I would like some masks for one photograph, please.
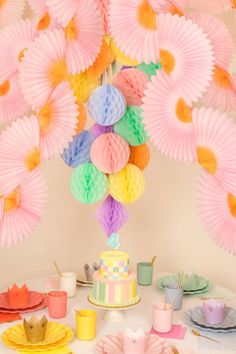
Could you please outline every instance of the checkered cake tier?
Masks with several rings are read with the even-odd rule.
[[[103,278],[108,279],[116,280],[120,279],[124,279],[128,278],[129,274],[129,254],[124,252],[118,251],[106,251],[108,252],[103,252],[100,256],[100,268],[99,273]]]

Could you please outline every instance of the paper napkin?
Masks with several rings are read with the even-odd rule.
[[[0,313],[0,323],[11,322],[19,320],[22,318],[18,313]]]
[[[175,324],[173,324],[172,327],[171,331],[167,333],[161,333],[157,332],[152,328],[150,332],[151,334],[155,334],[159,336],[160,337],[165,338],[178,339],[183,340],[185,337],[186,332],[187,328],[181,325]]]

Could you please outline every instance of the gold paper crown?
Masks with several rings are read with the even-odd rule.
[[[28,322],[25,318],[23,323],[26,336],[28,342],[29,341],[31,343],[37,343],[42,342],[45,338],[45,337],[48,321],[45,315],[39,320],[34,316],[32,316]]]
[[[29,291],[25,283],[20,289],[15,283],[10,290],[9,288],[8,291],[8,301],[10,306],[13,307],[20,307],[18,308],[29,305],[28,304],[29,298]]]

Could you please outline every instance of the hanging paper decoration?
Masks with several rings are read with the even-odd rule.
[[[79,104],[77,100],[78,108],[78,114],[79,112],[77,119],[76,134],[80,134],[82,130],[84,130],[87,120],[87,114],[86,109],[84,105],[85,104],[80,103]]]
[[[192,121],[192,109],[191,102],[187,101],[179,92],[175,87],[172,81],[162,73],[158,73],[160,74],[152,78],[152,82],[150,82],[144,98],[143,99],[144,102],[142,115],[145,128],[151,140],[161,152],[169,157],[177,160],[190,161],[196,161],[196,148],[197,146],[195,132]]]
[[[30,7],[34,13],[35,14],[35,18],[34,20],[36,29],[41,33],[45,30],[52,30],[58,27],[59,27],[57,20],[53,18],[47,6],[46,5],[46,0],[28,0]]]
[[[147,144],[141,144],[143,145],[135,146],[130,146],[130,157],[128,162],[136,166],[141,170],[143,170],[148,166],[150,159],[150,152],[149,148]]]
[[[46,4],[46,0],[28,0],[28,3],[31,9],[37,17],[41,17],[46,11],[47,8]]]
[[[127,56],[121,51],[120,50],[115,43],[110,37],[108,37],[109,45],[116,57],[116,59],[121,65],[125,65],[133,67],[134,66],[138,65],[140,63],[136,60],[132,60],[129,56]]]
[[[228,11],[232,6],[232,0],[197,0],[199,1],[192,0],[188,0],[188,4],[191,8],[202,11],[202,12],[211,13],[220,13]]]
[[[113,233],[108,237],[107,241],[107,245],[111,247],[116,250],[119,249],[120,245],[119,238],[119,234],[115,233]]]
[[[110,174],[108,178],[109,189],[109,193],[110,193],[112,197],[121,203],[128,204],[132,203],[137,200],[143,195],[145,187],[145,180],[142,171],[137,167],[131,164],[127,164],[125,168],[124,168],[119,172],[114,174]]]
[[[75,169],[71,177],[70,185],[73,196],[79,201],[84,204],[92,204],[97,202],[102,199],[105,195],[107,191],[107,178],[105,174],[100,171],[91,163],[87,163],[82,165],[81,165]]]
[[[128,215],[123,205],[114,199],[109,195],[102,203],[100,207],[98,209],[96,213],[96,216],[101,226],[108,237],[115,233],[117,233],[120,228],[124,225],[128,218]]]
[[[86,130],[84,130],[79,134],[75,136],[74,137],[68,148],[63,151],[62,157],[65,163],[69,166],[75,168],[82,164],[90,162],[90,149],[92,144],[94,140],[94,138],[92,134]]]
[[[116,133],[120,135],[132,146],[137,146],[142,144],[146,142],[148,138],[145,130],[144,127],[141,115],[141,109],[140,107],[132,106],[128,106],[126,111],[124,115],[121,120],[117,123],[115,124],[114,129]]]
[[[46,0],[46,4],[49,9],[51,14],[56,18],[59,23],[63,24],[65,27],[75,14],[78,8],[78,5],[79,1],[77,0]]]
[[[96,81],[91,81],[88,77],[86,72],[84,72],[74,75],[69,75],[69,80],[72,90],[73,88],[74,93],[77,98],[77,102],[80,103],[85,103],[89,97],[92,91],[98,86],[98,82]]]
[[[108,17],[108,9],[110,1],[111,0],[96,0],[96,2],[101,14],[103,26],[103,30],[105,35],[108,34],[109,30]]]
[[[113,125],[109,126],[102,126],[96,123],[93,125],[92,126],[89,131],[92,133],[95,139],[101,135],[107,133],[113,133],[114,131],[114,127]]]
[[[119,172],[127,163],[129,159],[130,153],[129,145],[127,143],[122,137],[114,133],[107,133],[99,136],[93,143],[91,147],[91,160],[96,167],[103,172],[107,174]]]
[[[14,122],[1,133],[0,140],[0,180],[1,192],[5,195],[10,193],[25,180],[28,175],[39,166],[41,162],[40,139],[39,125],[38,120],[34,115],[30,117],[25,117]]]
[[[236,173],[236,127],[233,121],[228,118],[226,114],[216,110],[203,108],[199,109],[195,108],[192,113],[193,123],[195,131],[197,144],[197,156],[198,162],[208,173],[214,177],[223,188],[234,195],[236,195],[236,181],[235,177]]]
[[[20,0],[22,1],[16,0],[7,0],[1,2],[0,21],[0,27],[2,28],[15,21],[21,18],[23,14],[25,6],[25,0]]]
[[[113,81],[113,85],[119,89],[125,97],[127,106],[128,105],[133,105],[140,106],[142,103],[142,98],[144,95],[144,90],[146,89],[148,81],[148,76],[144,73],[134,68],[130,69],[129,69],[121,71],[116,75]]]
[[[199,179],[197,189],[197,201],[200,218],[206,230],[215,242],[226,251],[235,255],[236,255],[236,197],[218,184],[217,180],[205,173],[202,173]]]
[[[46,186],[45,181],[40,171],[37,170],[27,175],[23,182],[19,185],[11,192],[2,196],[0,204],[0,246],[12,246],[18,243],[31,233],[40,220],[41,222],[42,213],[46,203]]]
[[[157,70],[161,69],[161,67],[162,67],[160,63],[154,64],[156,63],[151,62],[150,64],[140,63],[142,64],[137,65],[137,69],[143,72],[147,75],[148,75],[149,79],[150,81],[151,79],[151,77],[157,74]]]
[[[87,107],[90,115],[97,123],[103,126],[108,126],[114,124],[121,119],[125,112],[126,106],[125,99],[121,92],[117,88],[110,84],[106,84],[99,87],[93,92],[88,101]]]
[[[168,12],[174,15],[176,14],[180,16],[184,16],[185,8],[185,6],[189,4],[189,0],[163,0],[159,1],[153,0],[149,0],[150,5],[151,5],[155,12],[160,13],[166,13]]]

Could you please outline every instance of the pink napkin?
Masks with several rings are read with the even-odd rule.
[[[186,337],[185,336],[187,328],[177,324],[173,324],[172,327],[171,331],[167,333],[161,333],[157,332],[152,328],[150,332],[151,334],[155,334],[163,338],[179,339],[182,340]]]

